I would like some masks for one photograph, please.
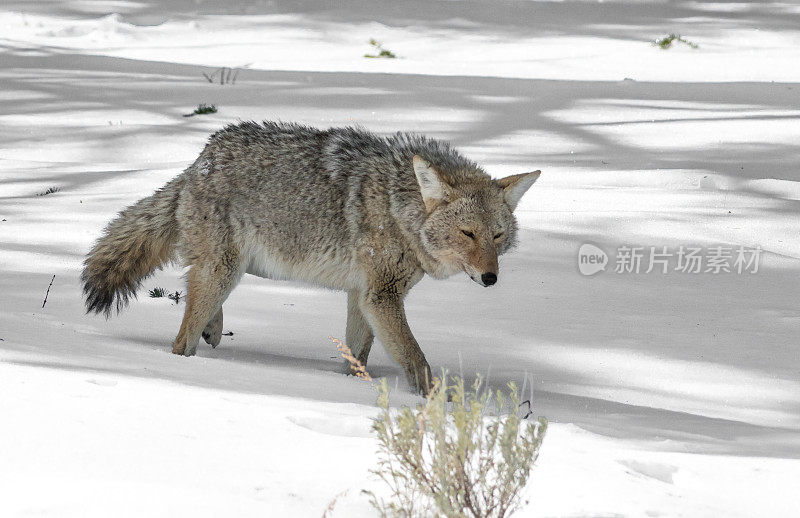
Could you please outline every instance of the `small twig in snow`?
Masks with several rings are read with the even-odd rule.
[[[528,419],[533,413],[531,408],[531,404],[530,400],[525,400],[519,404],[519,408],[522,408],[523,405],[527,405],[527,408],[525,416],[521,418],[525,420]]]
[[[48,286],[44,300],[42,305],[42,309],[44,308],[49,294],[50,288],[51,288],[55,278],[55,274],[54,274]]]

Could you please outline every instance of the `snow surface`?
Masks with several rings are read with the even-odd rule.
[[[126,312],[108,321],[84,314],[77,280],[83,256],[112,215],[176,175],[196,157],[210,131],[240,119],[282,119],[322,126],[358,124],[379,132],[413,130],[449,140],[497,176],[541,168],[545,173],[520,205],[521,247],[501,260],[500,283],[486,290],[460,275],[445,281],[422,280],[407,299],[408,318],[433,367],[487,375],[494,388],[527,376],[534,381],[534,410],[552,421],[521,516],[798,516],[794,492],[800,481],[800,356],[798,352],[800,268],[800,4],[785,2],[375,1],[298,2],[196,0],[4,1],[0,7],[0,501],[1,516],[319,516],[338,494],[332,516],[374,516],[360,490],[380,487],[370,475],[376,444],[369,430],[376,394],[366,383],[340,374],[341,362],[327,337],[344,335],[345,296],[307,286],[247,277],[225,305],[225,340],[215,351],[203,343],[194,359],[169,354],[183,307],[143,294]],[[624,244],[644,246],[760,246],[763,252],[757,274],[578,274],[577,249],[587,241],[609,252]],[[415,404],[398,367],[377,344],[368,369],[396,385],[395,404]],[[201,76],[223,66],[241,68],[235,85],[210,84]],[[146,286],[183,290],[180,270],[160,271]],[[661,50],[648,43],[673,31],[700,45]],[[373,36],[400,57],[395,60],[363,59]],[[218,114],[183,118],[200,103],[217,104]],[[56,276],[45,307],[41,303],[52,276]],[[36,197],[51,186],[61,191]]]

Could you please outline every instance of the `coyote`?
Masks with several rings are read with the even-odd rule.
[[[212,135],[194,164],[153,194],[122,211],[108,226],[86,258],[81,278],[88,312],[118,313],[152,272],[173,260],[189,267],[185,314],[171,352],[180,355],[193,356],[201,336],[214,348],[221,342],[223,303],[245,273],[272,279],[295,279],[347,292],[346,343],[365,366],[375,335],[404,370],[412,387],[425,395],[431,384],[430,368],[407,322],[402,299],[425,273],[440,280],[461,271],[483,287],[497,283],[498,257],[514,246],[518,227],[512,213],[522,196],[539,177],[540,170],[493,180],[478,166],[441,141],[402,132],[385,138],[351,127],[322,130],[297,124],[245,122],[228,126]]]

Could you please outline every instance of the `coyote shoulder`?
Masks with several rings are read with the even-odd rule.
[[[523,195],[539,176],[539,171],[493,180],[478,165],[457,153],[447,143],[403,132],[385,138],[357,128],[317,129],[296,124],[243,122],[215,133],[193,164],[155,193],[122,211],[108,226],[87,257],[82,275],[88,311],[109,314],[124,307],[146,277],[170,260],[189,267],[185,314],[172,350],[174,354],[193,355],[201,336],[214,347],[220,342],[224,301],[245,273],[273,279],[296,279],[348,292],[346,341],[358,359],[365,364],[375,335],[404,369],[412,386],[423,393],[430,389],[430,368],[406,320],[402,299],[425,274],[441,279],[461,271],[483,287],[495,284],[498,274],[498,258],[516,243],[517,225],[512,212]]]

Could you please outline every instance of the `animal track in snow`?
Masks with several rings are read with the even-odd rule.
[[[664,464],[656,462],[645,462],[633,460],[619,460],[618,462],[624,466],[640,474],[666,483],[673,484],[673,475],[678,471],[677,467],[668,464]]]
[[[319,433],[336,436],[351,437],[360,437],[367,438],[372,436],[371,429],[371,423],[368,419],[359,416],[329,415],[324,415],[320,414],[317,416],[306,415],[302,416],[289,416],[288,420],[299,426]]]

